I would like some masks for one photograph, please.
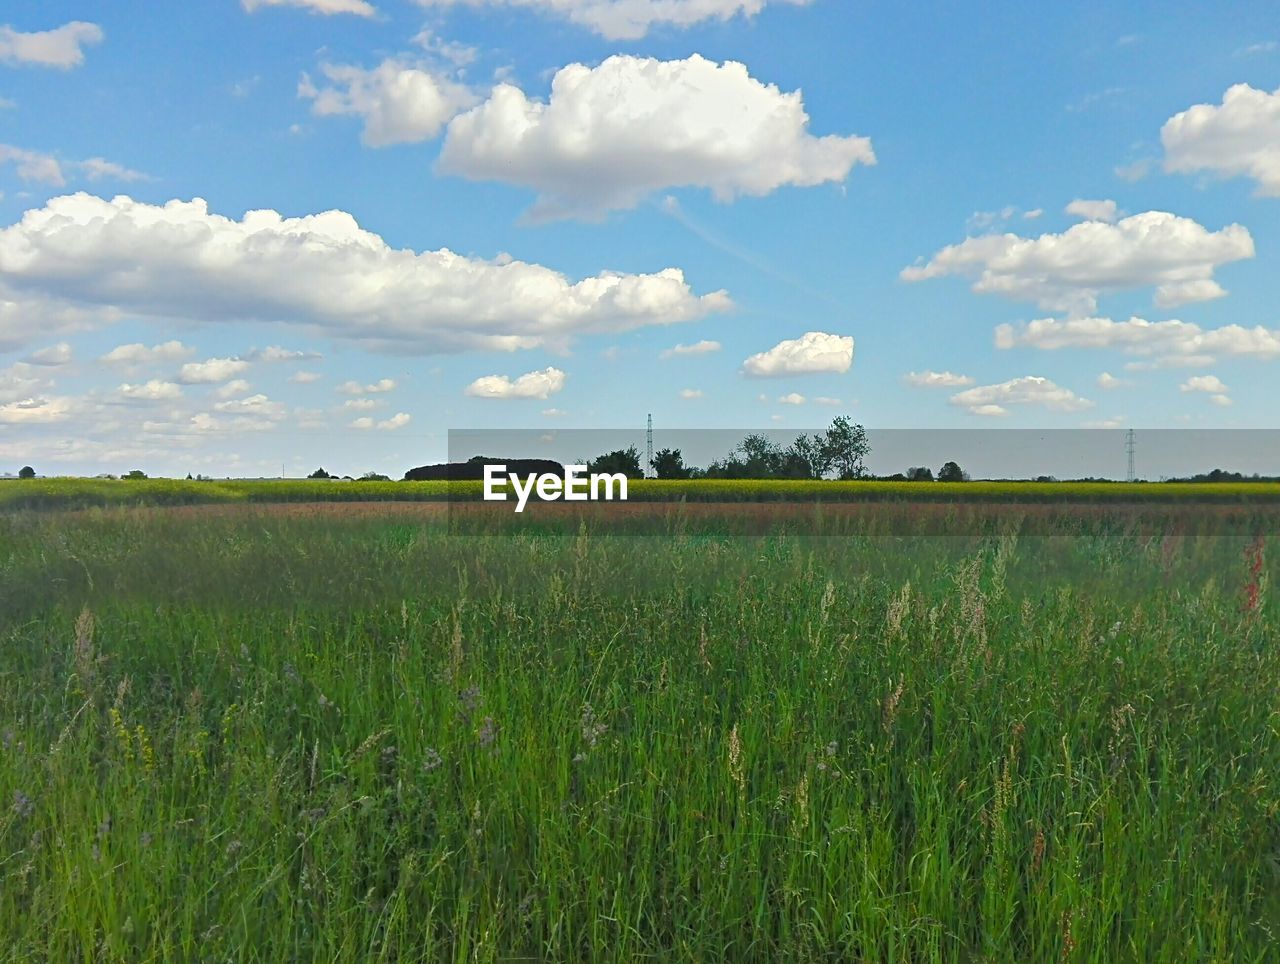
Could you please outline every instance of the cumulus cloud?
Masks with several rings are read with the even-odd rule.
[[[469,88],[423,66],[392,58],[369,71],[355,66],[324,64],[319,68],[332,85],[319,89],[305,73],[298,87],[298,96],[312,100],[311,112],[317,116],[355,115],[364,119],[361,141],[372,148],[425,141],[436,137],[448,121],[478,100]]]
[[[562,371],[552,366],[545,369],[524,374],[514,379],[504,375],[491,375],[478,378],[466,388],[465,394],[474,397],[496,399],[545,399],[563,390],[567,375]]]
[[[7,25],[0,26],[0,63],[11,65],[28,65],[66,69],[81,65],[84,59],[83,48],[100,43],[104,37],[102,29],[95,24],[81,21],[73,21],[51,30],[27,33],[20,32]]]
[[[966,409],[972,414],[982,416],[1003,416],[1009,414],[1009,406],[1029,406],[1042,407],[1052,411],[1065,412],[1079,411],[1092,407],[1094,403],[1078,396],[1070,390],[1057,385],[1047,378],[1035,376],[1025,376],[997,384],[975,387],[951,396],[950,405]]]
[[[1128,386],[1130,382],[1112,375],[1110,372],[1102,372],[1096,380],[1096,384],[1100,389],[1109,391]]]
[[[1258,326],[1247,328],[1233,324],[1206,331],[1194,323],[1175,320],[1153,322],[1136,316],[1122,322],[1106,318],[1087,317],[1061,320],[1051,318],[1035,320],[1023,325],[1000,324],[995,330],[995,344],[998,349],[1029,348],[1045,350],[1078,349],[1115,349],[1131,355],[1155,357],[1161,367],[1206,363],[1218,356],[1241,357],[1269,360],[1280,357],[1280,330]]]
[[[575,335],[684,322],[733,305],[725,291],[695,296],[678,268],[640,275],[605,272],[575,283],[547,267],[502,257],[489,261],[467,258],[446,249],[422,253],[389,247],[381,237],[361,229],[351,215],[338,211],[290,219],[270,210],[248,212],[241,221],[210,214],[203,199],[152,206],[121,195],[110,201],[82,193],[55,198],[0,232],[0,340],[4,340],[10,314],[17,326],[24,312],[73,309],[105,322],[126,313],[167,322],[277,322],[298,324],[390,353],[564,347]]]
[[[680,398],[687,400],[696,400],[704,397],[704,393],[702,390],[689,388],[684,388],[679,393]]]
[[[227,381],[247,370],[250,365],[247,361],[237,358],[211,358],[201,362],[186,363],[182,366],[178,376],[178,381],[184,384],[214,384]]]
[[[969,376],[953,373],[949,371],[937,372],[930,370],[918,372],[911,372],[904,376],[904,380],[909,386],[931,388],[938,387],[962,387],[974,384],[974,379]]]
[[[1094,311],[1100,294],[1134,288],[1155,287],[1157,306],[1167,307],[1219,297],[1227,293],[1211,276],[1219,265],[1254,257],[1254,242],[1248,230],[1235,223],[1213,233],[1195,221],[1165,212],[1152,211],[1124,218],[1115,224],[1092,220],[1077,224],[1060,234],[1045,234],[1033,239],[1010,234],[972,238],[940,250],[927,263],[906,268],[900,273],[904,281],[915,282],[951,275],[975,278],[972,290],[1035,303],[1046,309],[1083,313]]]
[[[779,397],[777,401],[782,404],[797,406],[802,405],[806,402],[806,397],[796,392],[793,392]]]
[[[247,12],[252,13],[263,7],[281,6],[302,8],[314,13],[327,16],[338,14],[352,14],[364,17],[374,17],[377,12],[376,8],[365,0],[241,0],[243,9]]]
[[[115,393],[116,397],[123,400],[156,401],[173,400],[183,396],[182,387],[171,381],[152,379],[144,383],[136,384],[125,383],[120,385]]]
[[[96,181],[105,179],[125,182],[132,182],[150,180],[150,176],[117,163],[99,157],[95,157],[78,162],[74,165],[83,172],[89,181]]]
[[[679,344],[660,353],[660,358],[665,359],[676,357],[702,355],[720,351],[722,347],[720,342],[712,340],[702,340],[689,345]]]
[[[709,189],[719,201],[768,194],[785,185],[806,186],[843,181],[856,164],[875,164],[875,154],[867,137],[812,136],[800,92],[787,93],[753,79],[741,62],[719,64],[694,55],[685,60],[663,61],[618,55],[593,68],[575,63],[556,73],[548,102],[531,101],[520,89],[506,82],[495,87],[487,101],[451,120],[437,167],[443,173],[521,185],[539,192],[532,214],[536,218],[599,217],[609,210],[632,208],[652,192],[685,185]]]
[[[394,390],[398,384],[393,378],[383,378],[375,382],[366,384],[353,380],[347,381],[337,386],[336,391],[343,394],[353,395],[376,394],[388,393]]]
[[[408,424],[411,420],[411,416],[405,412],[400,412],[385,420],[379,421],[376,427],[380,430],[393,430],[398,429]]]
[[[289,376],[288,381],[297,384],[308,384],[320,380],[322,376],[318,373],[309,371],[298,371]]]
[[[381,403],[377,400],[366,398],[355,398],[343,402],[341,406],[343,410],[352,411],[368,411],[377,408]]]
[[[34,352],[25,359],[28,364],[47,367],[56,367],[66,365],[72,361],[72,349],[68,343],[63,342]]]
[[[1216,394],[1226,394],[1231,390],[1215,375],[1202,375],[1190,377],[1178,387],[1183,393],[1198,392]]]
[[[166,342],[149,347],[140,343],[120,345],[98,359],[103,363],[119,365],[142,365],[156,363],[178,361],[195,353],[193,349],[176,340]]]
[[[1233,400],[1226,394],[1214,394],[1209,397],[1210,404],[1221,406],[1229,406],[1233,404]]]
[[[282,403],[273,401],[266,395],[260,393],[240,399],[232,399],[216,402],[213,408],[216,412],[277,421],[284,419],[287,414],[287,407]]]
[[[543,13],[556,15],[592,30],[610,40],[637,39],[645,36],[652,28],[662,26],[687,27],[709,20],[726,21],[737,16],[751,17],[763,10],[767,4],[800,6],[807,5],[812,0],[661,0],[657,3],[646,0],[416,0],[420,6],[431,8],[465,5],[472,7],[505,7],[526,8]]]
[[[1117,218],[1118,210],[1115,200],[1096,200],[1076,199],[1069,203],[1064,210],[1066,214],[1089,221],[1100,221],[1113,224]]]
[[[813,331],[806,333],[798,339],[784,340],[770,350],[753,355],[743,362],[743,373],[753,377],[776,377],[788,375],[847,372],[852,365],[855,343],[852,337]]]
[[[1247,176],[1256,182],[1258,195],[1280,197],[1280,88],[1271,93],[1238,83],[1226,91],[1220,105],[1198,104],[1173,116],[1162,126],[1161,139],[1165,152],[1164,167],[1169,172],[1190,173],[1204,171],[1223,177]]]

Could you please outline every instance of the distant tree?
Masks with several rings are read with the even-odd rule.
[[[130,480],[143,480],[148,478],[147,474],[141,470],[134,469],[122,476],[123,479]]]
[[[830,464],[819,438],[801,434],[793,442],[784,454],[783,474],[792,478],[821,479],[830,471]]]
[[[309,479],[330,479],[334,477],[321,467],[306,477]]]
[[[623,474],[629,478],[644,478],[644,473],[641,467],[639,451],[633,446],[626,449],[621,449],[610,452],[588,462],[588,472],[593,473]]]
[[[1034,481],[1038,483],[1054,483],[1059,481],[1057,477],[1050,475],[1042,475],[1035,478]]]
[[[934,476],[932,470],[927,467],[912,467],[907,470],[906,479],[913,482],[930,482],[934,481]]]
[[[938,482],[961,482],[968,481],[968,476],[955,461],[949,461],[940,469],[937,478]]]
[[[190,481],[193,480],[191,473],[186,474],[186,480]]]
[[[36,475],[35,470],[29,465],[21,468],[18,473],[18,477],[21,479],[33,479]]]
[[[656,451],[654,455],[653,468],[657,478],[662,479],[687,479],[690,475],[690,469],[684,465],[681,450],[667,448]]]
[[[370,471],[361,476],[357,481],[369,481],[384,482],[391,481],[389,477],[385,475]]]
[[[833,420],[831,427],[821,437],[819,444],[821,451],[829,466],[829,471],[834,471],[838,478],[843,480],[863,478],[865,474],[865,459],[871,449],[865,430],[861,425],[854,423],[846,416],[840,416]]]

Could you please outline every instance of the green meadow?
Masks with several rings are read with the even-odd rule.
[[[0,947],[6,960],[735,961],[1269,961],[1280,955],[1280,657],[1273,519],[1260,509],[1221,531],[1178,522],[1127,528],[1086,514],[1054,534],[1007,517],[997,531],[735,535],[656,523],[649,535],[526,529],[455,535],[442,515],[400,504],[409,483],[318,483],[326,497],[376,499],[392,485],[396,503],[292,513],[254,504],[267,491],[224,483],[85,482],[60,512],[31,512],[32,482],[0,488],[0,741]],[[84,508],[154,493],[172,503],[224,500],[235,509]]]

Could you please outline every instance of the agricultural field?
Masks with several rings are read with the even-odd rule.
[[[727,534],[713,515],[692,530],[657,521],[644,537],[576,528],[457,534],[444,506],[391,503],[260,505],[251,495],[220,505],[4,512],[0,524],[0,941],[9,960],[259,959],[640,961],[1274,960],[1280,952],[1280,707],[1275,522],[1266,505],[1232,506],[1231,525],[1214,525],[1222,506],[1189,506],[1129,527],[1080,507],[1056,533],[1007,513],[997,530]]]

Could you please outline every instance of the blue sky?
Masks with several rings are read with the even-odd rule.
[[[799,0],[303,0],[212,0],[187,6],[18,0],[0,18],[0,470],[31,463],[42,473],[301,474],[315,467],[392,473],[445,456],[449,428],[587,428],[640,425],[650,411],[661,428],[817,428],[842,412],[874,428],[1271,427],[1280,337],[1280,30],[1267,4],[989,4],[980,16],[951,5]]]

